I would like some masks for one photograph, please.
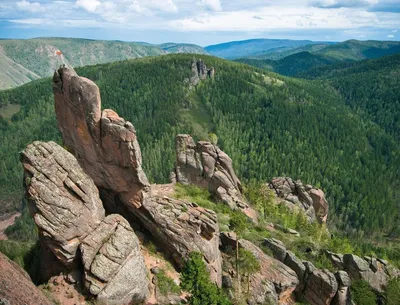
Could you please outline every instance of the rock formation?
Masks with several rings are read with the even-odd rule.
[[[294,271],[279,261],[267,255],[259,248],[247,240],[241,239],[239,241],[239,247],[243,248],[251,252],[259,262],[261,267],[260,271],[252,275],[250,279],[250,296],[249,300],[255,304],[264,304],[269,302],[273,304],[290,304],[294,303],[294,297],[293,293],[299,283],[299,281]],[[236,248],[236,235],[232,232],[223,232],[221,235],[222,250],[225,251]]]
[[[91,294],[97,296],[98,301],[106,301],[108,305],[114,303],[119,304],[132,302],[136,304],[144,301],[149,294],[146,270],[138,239],[127,221],[119,215],[108,215],[93,232],[84,239],[80,246],[85,273],[85,286]]]
[[[25,171],[25,185],[30,209],[45,245],[49,248],[62,263],[70,268],[78,268],[79,264],[74,262],[82,261],[85,269],[85,282],[89,292],[100,300],[112,304],[130,303],[135,304],[143,302],[148,294],[148,281],[143,257],[141,253],[138,239],[129,224],[121,215],[111,215],[105,218],[105,212],[96,187],[93,181],[82,169],[73,155],[65,150],[54,142],[35,142],[27,146],[21,154],[21,158]]]
[[[298,209],[304,212],[307,217],[312,221],[316,218],[319,223],[326,223],[329,207],[328,203],[325,198],[324,192],[322,190],[313,188],[313,186],[309,185],[304,186],[300,180],[294,182],[291,178],[285,177],[276,177],[278,178],[273,178],[269,185],[270,189],[272,189],[283,204],[292,209]]]
[[[97,227],[105,216],[105,212],[97,189],[92,180],[80,167],[74,156],[55,143],[33,142],[20,154],[24,169],[24,180],[29,208],[40,233],[46,244],[60,261],[67,265],[72,264],[75,258],[78,247],[81,241]]]
[[[202,80],[204,80],[208,77],[213,78],[215,74],[215,70],[213,66],[209,69],[208,70],[203,60],[199,59],[200,60],[193,61],[191,70],[193,75],[190,79],[190,83],[195,86]]]
[[[19,265],[9,259],[0,252],[0,304],[5,305],[50,305],[52,304],[41,291],[41,290],[34,285],[29,276]]]
[[[232,161],[228,155],[222,151],[215,145],[209,142],[200,141],[195,144],[193,139],[190,135],[184,134],[180,134],[176,136],[176,165],[175,170],[176,182],[184,184],[192,184],[207,188],[214,197],[226,204],[232,209],[242,209],[250,218],[256,218],[256,212],[250,208],[243,196],[241,184],[234,171],[232,165]]]
[[[142,207],[135,212],[136,216],[167,253],[171,254],[173,259],[179,266],[183,265],[185,257],[192,251],[202,252],[212,280],[220,285],[222,276],[221,267],[222,261],[219,249],[219,230],[216,213],[197,206],[197,204],[161,196],[148,196],[143,202]]]
[[[62,67],[53,75],[53,88],[55,99],[55,107],[59,129],[61,131],[64,144],[75,156],[82,167],[94,181],[97,187],[115,192],[120,197],[122,202],[130,208],[140,207],[143,195],[143,190],[150,185],[141,166],[142,162],[141,151],[136,136],[136,132],[132,124],[119,117],[117,113],[109,109],[101,111],[101,102],[99,89],[96,84],[88,79],[78,76],[73,69]]]
[[[351,281],[347,273],[346,272],[341,270],[335,273],[335,276],[338,283],[338,290],[331,304],[334,305],[352,305],[351,298],[351,294],[350,289]]]
[[[375,291],[379,293],[383,292],[388,283],[390,276],[389,270],[386,265],[376,259],[370,258],[370,261],[361,258],[355,255],[349,254],[345,254],[343,257],[343,261],[344,269],[349,275],[352,280],[363,280],[367,282],[371,287]]]
[[[305,287],[303,293],[304,297],[310,304],[315,305],[329,305],[334,297],[338,289],[338,285],[335,276],[327,270],[316,269],[307,275]]]

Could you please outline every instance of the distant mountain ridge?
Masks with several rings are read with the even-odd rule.
[[[368,59],[373,59],[400,53],[400,42],[392,41],[364,41],[351,40],[332,45],[308,45],[282,52],[277,51],[259,56],[253,56],[237,59],[236,61],[244,63],[264,69],[276,72],[282,75],[304,77],[310,69],[310,78],[315,73],[320,74],[324,67],[329,67],[333,65],[340,64],[346,67],[348,63],[360,61]],[[285,54],[290,54],[284,57],[280,57]]]
[[[320,42],[308,40],[300,40],[278,39],[249,39],[251,40],[236,41],[228,42],[209,46],[205,47],[206,51],[215,56],[230,59],[235,59],[243,57],[256,56],[261,56],[269,52],[269,50],[273,52],[275,51],[280,52],[283,50],[287,51],[288,50],[308,45],[319,44],[334,44],[334,42]]]
[[[97,40],[70,38],[50,38],[38,38],[23,40],[0,40],[0,89],[5,89],[14,87],[42,77],[50,76],[60,64],[65,63],[74,67],[104,63],[142,57],[162,55],[170,53],[189,53],[208,54],[202,47],[192,44],[171,43],[159,45],[155,45],[139,42],[130,42]],[[61,50],[63,58],[56,54],[57,50]]]

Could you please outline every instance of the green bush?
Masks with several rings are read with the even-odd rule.
[[[362,305],[376,305],[377,301],[377,297],[376,296],[367,282],[362,280],[358,280],[360,281],[353,281],[352,285],[351,286],[351,290],[354,302],[357,304]]]
[[[400,301],[400,278],[395,278],[390,280],[386,289],[385,295],[386,301],[386,305],[398,305]]]
[[[162,268],[157,275],[156,273],[157,285],[157,286],[159,290],[162,295],[168,295],[169,293],[178,294],[180,293],[180,288],[171,278],[167,276],[166,272],[165,272]]]
[[[189,304],[194,305],[231,305],[231,303],[220,289],[210,280],[208,271],[202,257],[202,254],[198,252],[191,252],[183,268],[181,275],[181,288],[189,292],[191,295],[189,299]]]

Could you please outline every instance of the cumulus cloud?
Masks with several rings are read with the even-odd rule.
[[[220,0],[201,0],[198,4],[203,7],[209,10],[214,11],[221,11],[222,9],[221,3]]]
[[[355,28],[368,27],[372,24],[379,26],[392,27],[400,22],[392,21],[388,21],[382,22],[374,13],[363,10],[346,8],[328,10],[320,8],[281,6],[276,5],[252,10],[247,10],[227,12],[220,12],[212,14],[203,14],[203,16],[187,17],[170,21],[170,27],[184,31],[237,31],[241,32],[246,31],[260,31],[296,29],[312,30],[323,29],[351,29]],[[254,18],[254,16],[262,16],[262,19]]]
[[[389,38],[394,38],[394,35],[390,34],[385,37]]]
[[[76,3],[77,6],[82,8],[91,13],[95,12],[97,8],[101,5],[101,2],[97,0],[77,0]]]
[[[41,4],[37,2],[31,2],[24,0],[23,0],[16,3],[16,6],[18,10],[23,11],[34,13],[43,12],[45,11],[45,8],[41,6]]]

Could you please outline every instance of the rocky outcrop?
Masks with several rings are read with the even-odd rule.
[[[250,278],[250,294],[249,301],[253,304],[264,304],[268,302],[275,304],[290,304],[294,303],[294,298],[293,293],[299,283],[295,272],[291,269],[279,261],[265,254],[262,250],[252,243],[243,239],[239,239],[239,247],[243,248],[251,252],[259,262],[261,267],[260,271],[254,274]],[[222,232],[221,237],[222,251],[228,251],[236,248],[236,235],[232,232]]]
[[[52,304],[41,291],[41,290],[34,285],[29,276],[21,267],[14,262],[10,260],[0,252],[0,304],[5,305],[50,305]]]
[[[83,77],[79,77],[72,68],[62,67],[53,75],[53,88],[55,99],[55,108],[59,128],[61,132],[64,144],[74,155],[79,163],[94,181],[97,187],[111,191],[117,194],[123,203],[131,209],[140,207],[143,195],[143,190],[149,186],[148,180],[142,168],[142,157],[135,130],[132,124],[119,117],[117,113],[109,109],[101,111],[101,102],[99,89],[95,83]]]
[[[175,166],[176,181],[183,184],[193,184],[207,188],[214,197],[227,205],[232,209],[240,209],[245,212],[248,216],[254,219],[256,215],[255,211],[250,208],[242,194],[242,186],[233,169],[232,161],[228,155],[222,151],[215,145],[209,142],[200,141],[195,144],[193,139],[190,135],[184,134],[180,134],[176,136],[176,168]]]
[[[315,269],[312,273],[308,274],[307,277],[305,287],[303,293],[304,297],[310,304],[315,305],[329,305],[334,297],[338,289],[338,284],[334,275],[330,271],[326,270]]]
[[[284,262],[287,252],[286,253],[286,248],[282,241],[272,238],[271,238],[264,239],[263,244],[263,245],[267,247],[272,251],[274,258],[280,261],[280,262]]]
[[[54,142],[34,142],[21,153],[21,158],[25,171],[25,186],[30,209],[40,233],[42,242],[53,252],[57,259],[69,268],[79,268],[78,262],[83,261],[86,289],[99,300],[104,301],[108,304],[139,303],[143,302],[148,294],[148,281],[143,257],[141,253],[138,239],[129,224],[121,215],[111,215],[105,218],[105,212],[96,187],[93,181],[82,169],[73,155]]]
[[[105,301],[109,304],[123,304],[132,302],[136,304],[143,302],[149,294],[147,275],[143,257],[141,254],[139,241],[129,224],[124,218],[119,215],[108,215],[93,232],[84,239],[80,246],[85,273],[85,286],[91,294],[97,296],[98,301]]]
[[[317,189],[310,185],[306,185],[304,186],[300,180],[294,182],[291,178],[285,177],[278,177],[271,180],[269,186],[281,200],[281,202],[291,209],[297,209],[303,211],[310,221],[316,219],[320,223],[326,223],[329,207],[329,205],[325,198],[324,191]]]
[[[199,60],[194,61],[193,60],[191,69],[192,71],[192,76],[190,79],[190,83],[195,86],[202,80],[204,80],[208,77],[213,78],[215,75],[215,71],[214,67],[209,68],[208,70],[203,60],[199,58]]]
[[[24,181],[29,208],[42,239],[58,259],[66,265],[74,263],[78,247],[82,240],[96,228],[104,217],[105,213],[98,191],[92,180],[80,167],[74,156],[55,143],[33,142],[21,154],[21,159],[24,169]]]
[[[338,283],[338,290],[331,304],[334,305],[351,305],[353,304],[351,300],[351,293],[350,289],[351,281],[348,275],[345,271],[339,271],[334,274]]]
[[[304,263],[298,258],[295,256],[293,252],[287,250],[286,255],[286,256],[283,263],[295,272],[299,281],[299,285],[297,286],[296,291],[301,292],[305,289],[304,288],[306,277],[306,267]]]
[[[372,258],[367,258],[371,260],[364,259],[352,254],[345,254],[343,257],[344,270],[346,271],[352,280],[362,280],[366,281],[370,285],[372,289],[379,293],[382,293],[387,285],[390,277],[390,270],[387,265],[376,259]]]
[[[197,204],[161,196],[153,195],[145,198],[143,202],[142,207],[134,212],[137,217],[143,225],[157,241],[164,251],[170,254],[178,266],[182,266],[186,257],[190,252],[195,251],[202,253],[210,274],[211,279],[219,285],[221,284],[222,270],[221,266],[222,262],[221,255],[219,251],[219,229],[217,219],[215,212],[199,207]]]

